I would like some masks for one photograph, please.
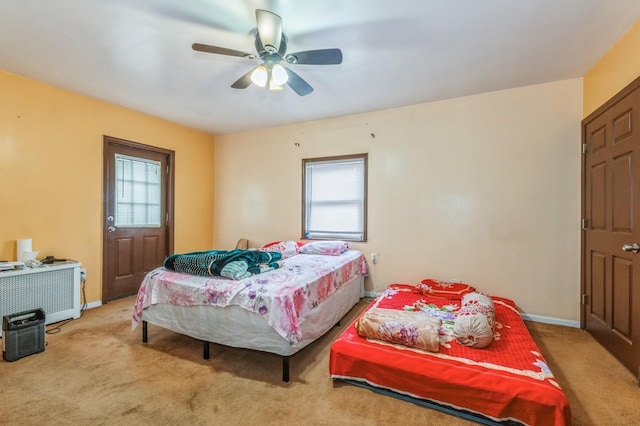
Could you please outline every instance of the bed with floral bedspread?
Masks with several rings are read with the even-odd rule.
[[[313,251],[287,254],[278,268],[237,280],[216,276],[202,276],[173,271],[162,267],[149,272],[139,288],[132,318],[132,329],[143,323],[143,341],[147,341],[147,322],[205,341],[205,357],[208,358],[208,342],[270,352],[288,357],[316,339],[337,323],[364,294],[363,278],[367,273],[366,259],[362,252],[345,248],[338,252],[323,251],[316,255]],[[288,361],[287,357],[283,361],[283,378],[288,379]]]

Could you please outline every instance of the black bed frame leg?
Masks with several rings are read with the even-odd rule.
[[[148,325],[146,321],[142,321],[142,341],[143,343],[147,343],[148,341]]]
[[[282,380],[285,382],[289,382],[289,367],[290,365],[289,360],[289,356],[283,356],[282,359]]]
[[[203,359],[207,359],[206,360],[210,359],[210,346],[208,341],[203,341]]]

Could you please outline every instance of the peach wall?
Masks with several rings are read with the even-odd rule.
[[[177,252],[207,248],[213,245],[214,164],[214,140],[213,136],[139,113],[4,72],[0,71],[0,258],[12,260],[16,258],[15,239],[32,237],[34,250],[39,250],[41,255],[54,255],[59,258],[69,258],[80,261],[87,270],[86,296],[89,303],[101,300],[102,222],[102,166],[103,134],[172,150],[176,152],[175,181],[175,248]]]
[[[369,242],[350,245],[368,254],[380,253],[377,265],[370,264],[371,276],[366,285],[369,291],[379,291],[394,282],[416,283],[422,278],[461,279],[488,293],[514,298],[527,314],[579,321],[580,163],[581,78],[437,102],[270,129],[225,135],[216,137],[216,191],[215,224],[216,246],[232,247],[238,238],[247,237],[254,246],[278,239],[300,239],[301,207],[301,160],[305,158],[368,152],[369,156]]]
[[[583,117],[587,117],[590,113],[594,111],[635,79],[640,76],[640,19],[584,76],[583,90],[584,94]]]

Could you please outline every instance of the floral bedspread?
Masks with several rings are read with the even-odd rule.
[[[263,316],[271,326],[293,346],[301,339],[300,320],[342,285],[357,275],[367,275],[368,271],[365,255],[355,250],[349,250],[339,256],[300,254],[285,259],[281,268],[239,280],[234,280],[217,277],[206,277],[174,272],[161,267],[148,273],[139,288],[132,318],[132,329],[136,328],[142,320],[142,311],[153,304],[170,304],[183,306],[206,305],[221,307],[236,305]]]

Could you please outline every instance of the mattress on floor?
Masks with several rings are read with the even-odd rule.
[[[508,299],[492,296],[495,309],[495,334],[490,345],[482,349],[460,345],[450,333],[461,301],[426,296],[416,293],[413,285],[393,284],[366,309],[377,308],[415,310],[441,318],[443,326],[440,331],[440,347],[436,353],[358,336],[354,321],[331,346],[330,361],[330,376],[336,380],[345,380],[359,385],[389,392],[383,392],[416,402],[434,403],[434,408],[443,407],[447,412],[477,415],[481,422],[515,422],[534,425],[571,425],[571,417],[568,399],[555,379],[542,354],[527,329],[514,302]]]

